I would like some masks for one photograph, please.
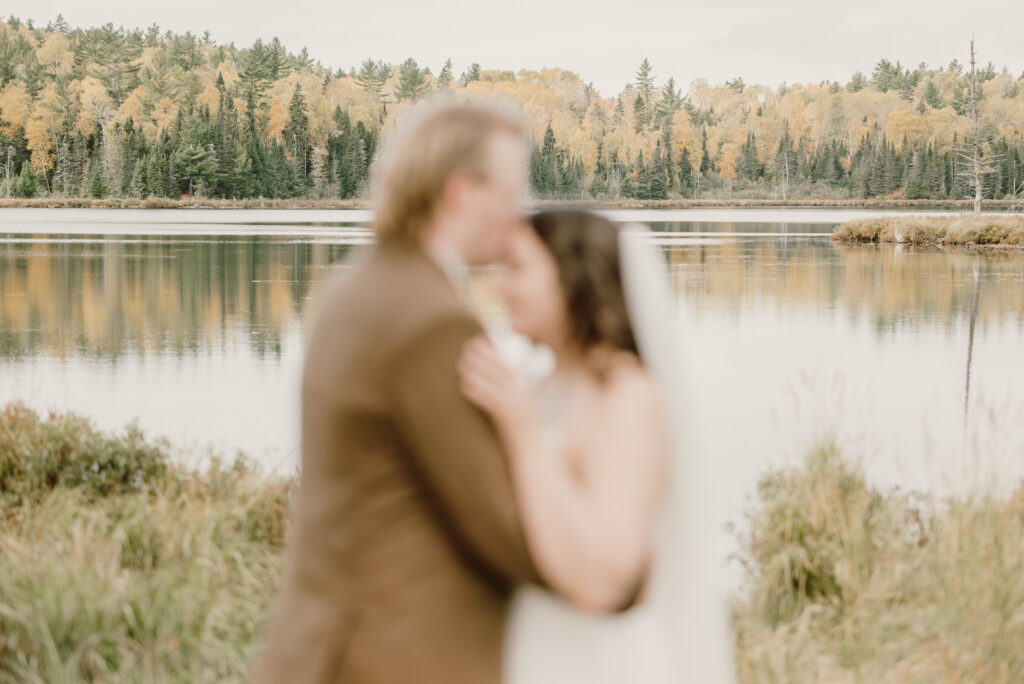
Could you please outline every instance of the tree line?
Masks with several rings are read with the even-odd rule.
[[[0,23],[0,196],[137,197],[195,195],[224,198],[359,197],[365,193],[368,170],[380,140],[410,104],[434,91],[500,96],[521,107],[532,136],[531,179],[536,196],[558,198],[768,197],[958,199],[974,195],[979,182],[983,198],[1024,196],[1024,78],[985,64],[968,70],[956,60],[943,67],[909,67],[882,58],[870,74],[856,73],[848,81],[766,87],[734,78],[720,85],[697,79],[685,91],[671,78],[658,85],[653,65],[643,59],[633,80],[614,96],[604,97],[575,73],[554,69],[516,72],[484,69],[474,62],[457,75],[450,59],[435,73],[410,58],[398,65],[368,59],[346,70],[326,67],[302,50],[290,53],[277,39],[244,47],[216,44],[210,36],[114,27],[72,28],[60,17],[42,27],[11,17]]]

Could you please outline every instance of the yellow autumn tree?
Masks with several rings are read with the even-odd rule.
[[[59,79],[70,71],[74,57],[70,43],[62,33],[53,32],[49,35],[37,51],[37,57],[39,61],[55,79]]]

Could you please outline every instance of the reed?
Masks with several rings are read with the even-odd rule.
[[[964,214],[955,216],[937,217],[894,216],[854,220],[840,224],[832,234],[833,241],[844,243],[866,243],[905,244],[919,246],[953,246],[1016,249],[1024,248],[1024,215],[1000,216]]]
[[[243,460],[192,470],[174,464],[172,447],[133,428],[114,433],[97,430],[88,420],[72,415],[41,416],[16,404],[0,408],[0,682],[168,682],[245,681],[279,586],[294,480],[266,475]],[[872,487],[857,464],[830,446],[813,451],[801,466],[765,474],[742,537],[743,585],[734,602],[735,641],[740,682],[1024,682],[1024,486],[1006,500],[984,495],[944,501]]]

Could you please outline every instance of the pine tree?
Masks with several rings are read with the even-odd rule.
[[[662,90],[661,97],[655,105],[653,115],[652,124],[656,129],[672,123],[673,116],[682,107],[682,95],[676,88],[674,78],[669,78]]]
[[[609,190],[609,178],[608,169],[604,158],[603,143],[599,140],[597,144],[596,158],[595,167],[591,184],[588,190],[591,196],[597,198],[608,194]]]
[[[640,96],[644,99],[645,104],[650,102],[654,88],[653,67],[645,57],[637,69],[635,83]]]
[[[670,118],[662,125],[662,133],[660,142],[663,162],[662,171],[666,193],[671,192],[674,188],[675,177],[672,135]]]
[[[191,143],[179,149],[174,156],[174,164],[177,177],[183,181],[187,181],[187,192],[189,197],[193,196],[198,188],[204,190],[211,184],[217,169],[217,163],[216,154],[212,145],[205,147],[195,143]]]
[[[934,109],[941,109],[944,105],[938,89],[933,79],[929,79],[924,92],[922,100],[923,102]]]
[[[702,129],[702,146],[700,163],[698,168],[700,176],[704,177],[711,171],[712,167],[709,152],[707,146],[707,133],[706,129]]]
[[[18,195],[25,198],[31,198],[35,196],[36,192],[36,179],[28,161],[22,161],[20,176],[18,182]]]
[[[429,92],[430,87],[423,73],[420,69],[416,60],[409,58],[399,68],[399,82],[396,91],[396,95],[399,100],[409,100],[414,101],[418,99]]]
[[[864,74],[858,71],[852,77],[846,88],[850,93],[857,93],[867,88],[868,82]]]
[[[86,176],[90,197],[97,199],[102,198],[105,193],[102,176],[100,168],[100,162],[92,158],[87,166]]]
[[[659,140],[656,145],[650,168],[646,182],[646,198],[658,200],[667,198],[666,172],[664,160],[661,140]]]
[[[535,189],[539,195],[549,197],[555,194],[559,185],[556,140],[553,130],[549,121],[543,137],[542,145],[537,155],[536,173],[533,184]]]
[[[289,119],[284,131],[284,135],[295,171],[295,177],[301,180],[306,180],[308,168],[308,139],[309,121],[306,109],[306,103],[298,83],[296,83],[294,91],[289,107]]]
[[[453,78],[453,66],[451,58],[447,59],[438,76],[437,81],[437,87],[440,89],[446,89],[450,88]]]
[[[738,169],[741,177],[755,181],[763,175],[763,171],[757,156],[755,136],[751,131],[741,149]]]
[[[146,180],[146,166],[144,160],[140,159],[136,161],[131,177],[129,185],[129,192],[131,196],[138,199],[144,199],[149,195]]]
[[[693,167],[689,157],[689,153],[688,149],[684,147],[680,154],[679,173],[679,189],[682,194],[688,194],[694,186],[694,178]]]
[[[462,86],[466,86],[470,83],[481,80],[481,68],[478,63],[474,62],[470,66],[460,77],[460,83]]]
[[[633,104],[634,118],[634,124],[635,130],[638,134],[646,127],[647,117],[647,107],[644,98],[638,94],[635,99]]]

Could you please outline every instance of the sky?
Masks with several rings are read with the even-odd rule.
[[[44,25],[62,12],[69,25],[86,27],[107,24],[144,28],[156,22],[162,29],[199,34],[209,30],[214,41],[245,46],[277,36],[292,53],[307,47],[310,56],[333,69],[356,67],[367,57],[398,63],[411,56],[436,74],[449,56],[457,74],[476,61],[485,69],[515,70],[560,67],[578,73],[607,97],[618,93],[633,77],[642,58],[650,59],[659,86],[671,75],[683,89],[700,77],[716,84],[740,75],[746,82],[770,85],[838,80],[844,83],[858,70],[868,74],[882,56],[905,65],[946,65],[954,57],[966,63],[969,42],[973,33],[980,62],[1008,67],[1017,76],[1024,70],[1024,46],[1019,39],[1024,20],[1024,2],[1009,0],[845,0],[797,0],[742,2],[735,0],[672,1],[658,0],[508,0],[500,3],[466,0],[410,0],[366,1],[290,0],[286,3],[257,0],[183,0],[157,4],[126,0],[4,0],[0,12]]]

